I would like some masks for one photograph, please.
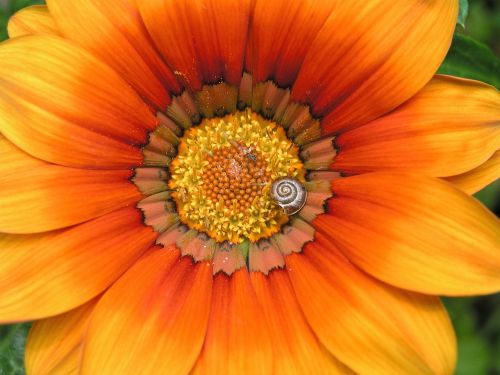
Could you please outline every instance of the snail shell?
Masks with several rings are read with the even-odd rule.
[[[292,215],[300,211],[306,203],[307,196],[307,192],[304,186],[297,179],[289,177],[282,177],[274,181],[271,188],[271,193],[272,197],[279,206],[283,208],[285,214]]]

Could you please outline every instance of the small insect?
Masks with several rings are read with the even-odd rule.
[[[230,141],[230,142],[232,146],[240,150],[244,156],[251,160],[251,161],[255,163],[257,161],[257,157],[254,153],[253,155],[253,148],[251,147],[246,147],[239,143],[233,140]]]
[[[244,155],[253,162],[255,162],[253,163],[257,162],[257,157],[256,155],[252,153],[249,153]]]

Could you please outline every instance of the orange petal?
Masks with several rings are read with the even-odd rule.
[[[414,97],[391,113],[367,125],[342,134],[337,138],[336,143],[341,150],[335,159],[332,168],[352,174],[385,169],[400,169],[435,176],[449,176],[463,173],[480,165],[490,158],[492,154],[500,148],[500,93],[494,88],[480,82],[444,76],[437,76]]]
[[[455,176],[447,177],[446,180],[459,188],[463,191],[469,194],[473,194],[479,191],[488,185],[494,182],[500,178],[500,151],[497,151],[490,159],[478,167],[468,172]]]
[[[239,84],[242,76],[246,41],[249,22],[251,0],[234,1],[230,0],[138,0],[138,6],[147,28],[159,50],[172,68],[180,81],[187,87],[195,91],[201,89],[203,83],[217,83],[222,80],[234,85]]]
[[[206,331],[211,301],[212,270],[208,263],[204,262],[193,264],[189,257],[179,258],[179,250],[171,249],[155,250],[143,258],[109,289],[97,306],[92,317],[86,339],[82,364],[81,375],[92,374],[120,375],[127,374],[188,374],[201,350]]]
[[[223,273],[218,273],[214,278],[212,294],[212,303],[209,322],[203,350],[193,372],[195,374],[271,374],[273,370],[273,360],[269,329],[252,287],[246,267],[229,276]]]
[[[135,204],[142,196],[129,180],[133,174],[129,171],[102,171],[73,169],[49,164],[45,164],[37,168],[25,168],[17,170],[11,169],[0,176],[0,232],[13,233],[37,233],[65,227],[83,222],[128,205]]]
[[[352,262],[378,278],[399,287],[429,294],[448,295],[469,295],[500,292],[500,221],[477,201],[444,181],[423,176],[379,172],[340,179],[333,182],[332,187],[335,197],[328,202],[329,214],[318,218],[313,224],[344,252]]]
[[[155,236],[152,230],[141,223],[141,216],[135,209],[127,208],[103,216],[99,218],[69,229],[49,233],[28,235],[18,235],[0,234],[0,321],[5,322],[37,319],[62,313],[83,304],[104,290],[138,259],[154,240]]]
[[[312,374],[353,374],[351,371],[334,358],[315,336],[304,317],[295,295],[293,288],[286,271],[282,270],[274,270],[267,276],[260,272],[255,272],[251,274],[252,283],[263,310],[264,316],[269,323],[269,331],[274,351],[274,373],[291,375]]]
[[[323,131],[327,134],[364,124],[388,112],[410,98],[429,81],[443,60],[450,45],[456,21],[458,9],[458,1],[441,0],[430,1],[414,0],[404,1],[378,0],[370,1],[346,0],[338,2],[332,14],[314,41],[308,52],[292,91],[292,99],[311,104],[315,115],[326,116],[323,120]]]
[[[306,54],[314,39],[333,9],[334,0],[311,1],[293,0],[256,0],[251,25],[247,59],[246,63],[247,69],[253,76],[254,82],[261,82],[272,78],[280,87],[287,87],[292,85],[297,75]]]
[[[61,315],[45,319],[35,322],[31,328],[26,342],[25,355],[25,366],[27,374],[46,375],[61,375],[78,374],[83,344],[83,339],[88,325],[88,321],[98,299],[95,299],[75,309]]]
[[[126,171],[95,171],[72,169],[49,164],[26,154],[0,135],[0,206],[2,210],[0,217],[0,231],[16,233],[27,233],[44,231],[63,227],[87,220],[125,205],[136,202],[141,196],[135,187],[129,181],[132,172]],[[86,195],[86,200],[81,199],[82,194]]]
[[[8,21],[7,29],[9,37],[12,38],[28,35],[46,34],[53,35],[59,35],[59,31],[52,16],[45,5],[34,5],[22,9],[14,14]]]
[[[179,85],[173,73],[161,59],[155,50],[140,17],[135,0],[94,1],[82,0],[48,0],[47,3],[51,13],[54,17],[58,26],[65,37],[77,43],[101,59],[113,68],[137,90],[141,95],[160,109],[165,109],[170,102],[169,91],[179,91]]]
[[[446,312],[438,298],[421,295],[403,291],[378,282],[357,269],[333,248],[319,236],[318,241],[308,246],[303,254],[293,254],[286,257],[289,274],[299,302],[310,325],[320,340],[333,354],[357,373],[364,374],[401,374],[410,375],[437,374],[444,375],[453,373],[456,351],[453,329]]]
[[[131,144],[144,144],[147,140],[147,132],[157,126],[156,118],[138,96],[120,77],[104,64],[83,50],[58,37],[48,36],[26,36],[5,41],[0,49],[0,130],[6,137],[24,150],[35,156],[48,161],[69,166],[106,168],[129,167],[142,161],[140,150]]]
[[[25,153],[10,142],[4,137],[0,133],[0,176],[9,173],[15,173],[20,170],[27,169],[33,169],[47,166],[47,163],[38,159],[34,158],[29,155]]]

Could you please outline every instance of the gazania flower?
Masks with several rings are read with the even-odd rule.
[[[469,195],[499,177],[500,95],[495,89],[479,82],[435,74],[449,47],[457,16],[457,0],[368,1],[238,0],[49,0],[47,6],[30,7],[13,16],[9,25],[10,40],[0,45],[0,233],[0,321],[35,321],[25,349],[28,374],[452,374],[456,354],[454,333],[438,296],[486,294],[500,290],[499,224],[495,216]]]

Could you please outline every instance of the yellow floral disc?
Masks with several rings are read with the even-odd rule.
[[[247,239],[253,242],[276,233],[284,223],[288,222],[288,217],[272,198],[270,192],[272,182],[278,178],[288,176],[304,182],[304,171],[298,155],[298,149],[287,137],[283,128],[248,110],[220,118],[206,119],[199,126],[189,129],[182,139],[177,156],[170,166],[171,178],[169,184],[181,220],[190,227],[206,233],[219,242],[228,241],[234,243],[240,243]]]

